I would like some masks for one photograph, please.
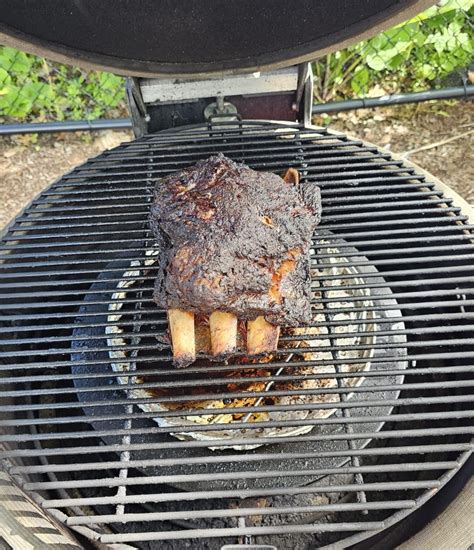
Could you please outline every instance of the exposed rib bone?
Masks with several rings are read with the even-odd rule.
[[[178,367],[185,367],[194,362],[196,358],[195,341],[194,313],[176,309],[171,309],[167,311],[168,316],[169,326],[171,335],[174,364]]]
[[[212,354],[216,356],[234,352],[236,350],[237,340],[237,317],[233,314],[220,311],[215,311],[210,315],[209,320],[211,340],[211,346]]]
[[[249,355],[254,355],[274,351],[277,349],[280,327],[267,322],[263,316],[259,316],[254,320],[247,323],[247,351]]]

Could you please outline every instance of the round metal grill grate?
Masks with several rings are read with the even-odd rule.
[[[106,544],[123,543],[139,548],[185,547],[185,539],[199,539],[199,548],[215,548],[245,540],[274,544],[280,549],[351,545],[385,528],[421,505],[461,467],[472,448],[472,373],[474,369],[474,246],[468,216],[421,174],[374,147],[327,131],[275,123],[248,122],[188,128],[154,134],[107,152],[60,178],[12,223],[0,246],[2,362],[0,367],[1,455],[10,474],[44,507],[68,525]],[[322,193],[323,221],[313,243],[315,323],[305,358],[296,344],[305,337],[286,334],[277,356],[258,373],[252,364],[196,366],[177,372],[171,367],[169,347],[156,339],[166,328],[165,317],[150,300],[155,272],[148,259],[155,246],[146,220],[152,193],[157,178],[219,151],[256,169],[280,172],[293,165],[301,172],[303,185],[319,185]],[[194,420],[215,416],[215,410],[196,407],[195,387],[207,388],[206,398],[243,399],[232,425],[197,426]],[[217,429],[228,431],[225,449],[194,435]],[[300,434],[277,437],[264,429],[271,425],[272,429],[306,427]],[[228,381],[246,377],[260,386],[229,388]],[[179,401],[189,405],[156,413],[156,405]],[[260,423],[247,415],[260,414]]]

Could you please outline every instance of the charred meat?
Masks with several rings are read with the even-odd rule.
[[[197,351],[193,328],[195,315],[208,316],[213,355],[222,357],[235,351],[237,344],[237,320],[248,320],[246,343],[248,354],[256,354],[276,349],[279,326],[297,326],[311,321],[309,255],[312,234],[320,220],[321,206],[319,189],[313,185],[299,185],[298,171],[289,169],[283,178],[272,173],[254,171],[219,154],[160,180],[156,186],[150,221],[160,249],[158,273],[155,286],[154,299],[158,305],[168,311],[175,363],[179,366],[185,366],[194,360]]]

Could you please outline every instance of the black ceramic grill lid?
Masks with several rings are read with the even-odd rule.
[[[433,0],[133,0],[41,0],[0,0],[0,42],[59,60],[86,66],[101,67],[122,74],[139,75],[168,75],[185,76],[247,72],[309,60],[408,18],[431,4]]]

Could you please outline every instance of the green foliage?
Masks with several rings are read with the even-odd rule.
[[[313,65],[316,77],[315,88],[316,99],[321,102],[348,97],[365,95],[375,87],[386,92],[415,91],[436,86],[448,75],[458,69],[466,68],[474,58],[474,0],[444,0],[411,20],[354,46],[327,56]]]
[[[109,73],[92,71],[87,72],[77,68],[53,63],[8,47],[0,47],[0,116],[5,120],[9,119],[22,121],[29,120],[41,121],[48,119],[53,120],[76,119],[95,119],[105,115],[110,116],[114,109],[120,108],[124,97],[124,83],[122,78]]]

